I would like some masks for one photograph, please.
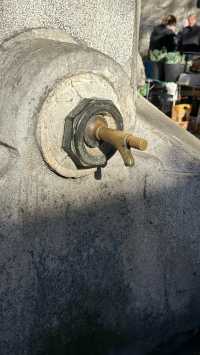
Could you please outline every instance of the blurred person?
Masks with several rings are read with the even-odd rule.
[[[178,50],[179,50],[184,53],[191,52],[200,52],[200,27],[197,22],[197,16],[194,14],[190,14],[187,18],[185,23],[185,27],[178,33]]]
[[[168,52],[172,52],[176,51],[177,47],[177,41],[176,28],[177,20],[175,16],[173,15],[167,15],[169,16],[165,16],[161,19],[161,23],[153,28],[150,39],[150,45],[149,49],[152,50],[162,50],[164,47]]]

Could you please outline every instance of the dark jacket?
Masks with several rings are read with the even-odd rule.
[[[161,50],[164,46],[168,52],[171,52],[176,51],[177,47],[177,35],[171,30],[166,27],[166,25],[161,24],[159,25],[154,27],[154,28],[151,34],[150,41],[150,50],[152,50],[156,49]]]
[[[196,25],[192,27],[186,27],[181,31],[179,32],[178,37],[178,50],[180,50],[182,52],[200,52],[200,26]]]

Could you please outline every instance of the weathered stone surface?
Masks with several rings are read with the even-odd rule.
[[[29,40],[15,44],[16,38],[1,47],[0,68],[0,248],[0,355],[87,355],[139,354],[175,334],[199,326],[200,312],[199,294],[200,288],[199,264],[200,260],[199,243],[200,176],[199,141],[176,126],[157,110],[140,97],[137,102],[137,121],[131,120],[133,100],[128,94],[130,90],[129,81],[118,65],[102,54],[95,54],[95,61],[90,61],[91,50],[83,49],[84,56],[77,69],[76,52],[68,63],[66,40],[74,50],[77,41],[66,34],[47,33],[43,29],[43,34],[31,33]],[[60,81],[67,79],[70,67],[73,75],[79,73],[89,65],[93,67],[94,74],[107,78],[113,88],[100,93],[110,96],[121,107],[122,96],[128,98],[125,117],[127,128],[148,139],[149,145],[147,153],[135,152],[136,168],[126,169],[117,153],[102,173],[102,179],[97,182],[92,175],[76,180],[63,178],[51,170],[44,161],[40,152],[36,134],[37,119],[48,96]],[[0,5],[1,12],[0,33],[1,39],[5,39],[16,31],[35,26],[62,28],[80,37],[90,45],[110,55],[122,64],[126,64],[131,54],[133,29],[132,16],[132,1],[11,1],[3,0]],[[87,92],[86,80],[81,85],[83,92]],[[65,100],[74,100],[69,94]],[[61,101],[60,112],[64,108]]]
[[[63,80],[68,69],[68,46],[62,43],[36,39],[25,42],[6,44],[1,50],[0,115],[1,146],[0,177],[0,241],[1,247],[0,272],[0,353],[4,355],[20,355],[109,354],[140,354],[176,332],[186,331],[199,325],[200,308],[199,297],[200,285],[199,276],[199,236],[200,178],[199,141],[178,127],[143,99],[138,97],[136,126],[132,126],[131,117],[132,97],[126,108],[130,118],[126,118],[127,128],[148,139],[149,145],[147,153],[135,152],[136,167],[132,169],[125,168],[119,155],[115,155],[103,171],[102,180],[95,180],[93,175],[76,180],[62,178],[49,169],[42,159],[36,136],[36,125],[42,105],[58,78]],[[120,97],[116,82],[121,88],[127,80],[127,92],[131,91],[125,74],[109,59],[95,53],[95,66],[103,76],[114,80],[114,92]],[[80,70],[89,65],[91,50],[84,48],[88,56],[84,54]],[[81,83],[83,93],[87,91],[87,80]],[[71,44],[72,53],[75,45]],[[68,96],[69,101],[74,98]]]
[[[23,116],[28,116],[32,117],[36,111],[39,104],[41,106],[38,120],[37,131],[38,143],[45,160],[50,166],[55,171],[63,176],[69,177],[82,176],[88,174],[87,170],[83,170],[78,172],[73,163],[66,159],[66,155],[62,147],[63,129],[66,117],[78,104],[83,98],[93,97],[112,100],[121,112],[124,118],[124,125],[125,129],[134,124],[135,107],[132,97],[132,90],[130,87],[130,80],[125,74],[121,67],[110,58],[96,51],[70,43],[63,42],[63,36],[61,32],[61,42],[54,40],[48,40],[54,35],[59,40],[58,34],[53,31],[48,31],[44,39],[43,37],[43,31],[33,31],[33,37],[31,40],[32,31],[16,37],[3,45],[2,50],[1,62],[3,67],[1,85],[3,89],[2,101],[2,116],[5,112],[9,119],[1,123],[1,130],[0,134],[2,141],[7,140],[7,144],[15,146],[20,150],[21,142],[16,140],[15,132],[13,129],[13,121],[17,122],[14,117],[15,113],[14,107],[18,105],[19,95],[26,101],[23,107]],[[4,97],[10,97],[11,81],[14,88],[15,95],[12,91],[13,104],[8,104]],[[19,91],[15,92],[15,85],[16,79],[19,83],[24,80],[24,86]],[[10,84],[6,86],[8,75],[9,70]],[[27,98],[27,91],[30,86],[32,90]],[[23,131],[23,122],[18,124]],[[32,95],[36,97],[32,103]],[[32,94],[34,90],[37,94]],[[15,75],[17,70],[17,79]]]
[[[10,36],[17,31],[21,31],[27,28],[40,27],[50,27],[64,30],[70,33],[74,36],[84,40],[88,45],[109,55],[122,64],[126,62],[131,55],[134,24],[133,16],[134,0],[123,1],[119,0],[51,0],[1,0],[0,5],[0,41]]]
[[[142,55],[138,54],[137,66],[136,77],[137,87],[142,87],[145,83],[146,78],[145,73],[144,67],[141,56]],[[131,77],[131,73],[134,71],[132,58],[130,58],[127,63],[123,66],[125,70],[129,77]]]

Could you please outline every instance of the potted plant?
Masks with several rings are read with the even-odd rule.
[[[149,52],[149,59],[144,61],[144,64],[147,78],[157,80],[163,81],[164,79],[164,68],[163,66],[166,54],[166,49],[164,48],[161,50],[154,50]]]
[[[186,62],[185,55],[180,53],[181,52],[168,52],[166,54],[164,66],[164,73],[165,81],[168,82],[176,82],[181,73],[183,73],[185,69]]]

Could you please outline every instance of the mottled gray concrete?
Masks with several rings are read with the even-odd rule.
[[[138,97],[136,123],[131,121],[133,98],[127,95],[130,91],[129,80],[118,65],[100,54],[84,48],[80,49],[74,45],[34,37],[24,42],[16,39],[1,48],[0,65],[1,71],[0,94],[0,202],[0,270],[0,355],[83,355],[140,354],[173,335],[199,326],[200,308],[199,296],[200,288],[199,270],[200,256],[199,250],[200,166],[199,154],[200,142],[188,133],[182,130],[143,99]],[[93,69],[95,73],[110,82],[122,108],[122,97],[128,97],[126,122],[127,128],[148,139],[149,147],[147,153],[134,151],[137,167],[130,169],[125,168],[119,155],[115,155],[103,171],[101,180],[95,180],[93,174],[76,180],[63,178],[52,171],[42,159],[36,135],[36,128],[41,110],[56,83],[67,76],[69,68],[76,75]],[[119,94],[123,87],[126,92]]]
[[[117,0],[54,0],[1,0],[0,5],[0,41],[18,31],[34,27],[50,27],[62,29],[81,39],[85,40],[88,45],[109,55],[122,64],[128,60],[131,54],[132,48],[132,42],[134,23],[133,18],[134,0],[127,0],[125,1]]]
[[[134,103],[128,79],[120,67],[109,58],[84,47],[80,50],[73,39],[68,34],[44,33],[32,33],[30,36],[4,43],[0,52],[0,261],[0,355],[115,355],[142,354],[170,336],[198,327],[200,316],[200,276],[199,272],[200,254],[199,244],[200,228],[200,178],[199,141],[178,127],[142,98],[137,99],[137,116],[135,121],[133,107]],[[147,153],[135,152],[136,167],[132,169],[125,168],[119,155],[115,155],[103,171],[101,180],[95,180],[93,174],[76,180],[63,178],[51,170],[43,158],[37,135],[37,123],[44,106],[56,85],[69,77],[70,73],[74,75],[96,75],[98,93],[114,100],[123,113],[126,127],[148,139],[149,147]],[[17,1],[4,1],[0,2],[0,39],[4,40],[25,28],[36,27],[48,27],[61,28],[81,38],[88,44],[110,55],[123,65],[131,55],[133,29],[132,14],[134,1]],[[81,92],[92,94],[87,86],[90,81],[85,80],[81,85]],[[80,95],[79,89],[75,96],[67,96],[68,104]],[[61,119],[59,113],[53,117],[54,121]],[[105,81],[105,89],[103,93],[101,83]],[[66,103],[60,102],[60,112]],[[59,104],[59,95],[54,103]]]
[[[62,29],[83,40],[90,46],[99,50],[109,55],[122,64],[126,64],[132,53],[132,41],[134,33],[134,8],[135,4],[134,0],[128,0],[124,1],[116,0],[57,0],[52,1],[48,0],[1,0],[0,5],[0,41],[11,35],[15,32],[34,27],[49,27]],[[196,7],[196,0],[163,0],[154,0],[153,3],[145,0],[141,0],[142,4],[141,19],[140,44],[140,51],[143,55],[148,49],[150,33],[154,25],[158,23],[163,15],[173,13],[178,17],[179,29],[182,25],[184,20],[189,13],[194,12],[200,17],[200,11]]]

